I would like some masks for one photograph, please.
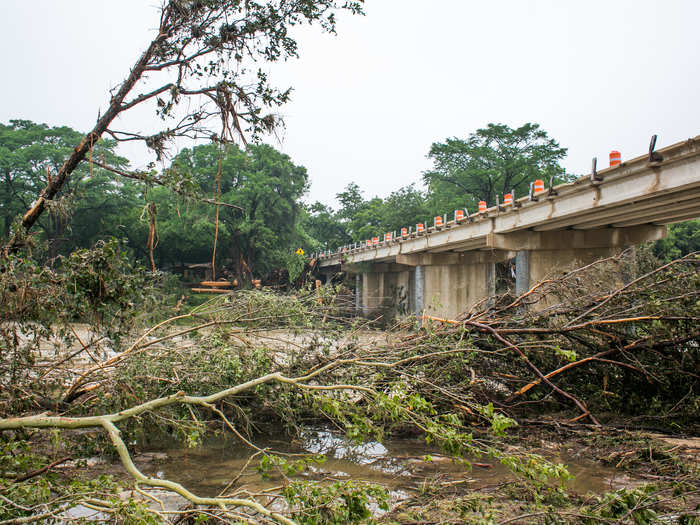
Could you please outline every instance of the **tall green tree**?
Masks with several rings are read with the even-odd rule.
[[[478,200],[485,200],[489,206],[495,205],[497,194],[502,203],[503,195],[514,189],[517,197],[528,193],[530,182],[538,178],[547,179],[553,176],[557,182],[568,179],[559,163],[565,157],[567,149],[563,148],[536,124],[527,123],[515,129],[503,124],[491,124],[469,135],[468,139],[450,138],[443,143],[433,143],[428,154],[434,165],[432,169],[424,173],[423,178],[429,189],[432,208],[436,211],[467,207],[474,209]]]
[[[431,216],[432,212],[429,205],[426,192],[416,188],[414,183],[393,192],[384,199],[384,208],[383,215],[384,219],[383,226],[386,231],[399,231],[403,227],[415,227],[416,223],[425,221]]]
[[[362,12],[362,0],[267,0],[260,2],[233,0],[167,0],[162,2],[154,36],[126,74],[124,80],[110,92],[107,103],[91,130],[73,143],[74,148],[42,189],[35,196],[5,248],[12,253],[21,247],[26,235],[61,192],[79,165],[87,160],[89,153],[104,135],[123,141],[141,141],[152,150],[159,161],[176,137],[209,137],[218,141],[239,139],[243,142],[273,131],[280,125],[277,108],[289,100],[291,88],[278,89],[258,64],[289,59],[298,55],[298,45],[291,32],[292,27],[306,23],[317,25],[327,32],[334,32],[337,11]],[[118,117],[138,106],[149,106],[163,123],[158,132],[148,135],[118,128]]]
[[[347,229],[347,225],[332,208],[319,202],[303,208],[299,226],[299,232],[300,240],[305,248],[313,251],[331,249],[351,243],[353,240]]]
[[[379,236],[383,235],[385,228],[384,216],[385,208],[383,199],[379,197],[375,197],[364,202],[362,206],[357,210],[356,214],[349,223],[355,241],[363,242],[373,236]]]
[[[336,195],[341,207],[335,214],[329,213],[329,219],[334,219],[347,233],[347,241],[339,244],[329,243],[329,247],[333,248],[349,242],[362,242],[374,236],[382,236],[387,232],[398,232],[403,227],[413,226],[418,222],[426,220],[431,213],[425,192],[418,189],[412,184],[395,191],[385,198],[376,197],[365,200],[359,187],[356,183],[350,183],[343,192]]]
[[[239,278],[263,276],[272,269],[284,267],[289,254],[297,250],[300,239],[297,228],[302,212],[301,198],[308,189],[308,176],[305,168],[294,164],[290,158],[268,145],[253,145],[244,151],[233,145],[207,144],[184,150],[175,158],[170,169],[196,182],[204,194],[215,198],[220,162],[221,168],[221,190],[220,201],[235,205],[241,208],[220,207],[219,219],[217,259]],[[153,188],[148,197],[156,204],[159,242],[156,253],[161,263],[206,262],[211,261],[216,225],[214,206],[190,200],[182,201],[164,188]]]
[[[13,222],[21,219],[21,214],[31,206],[37,194],[49,184],[51,178],[70,155],[76,142],[82,137],[82,133],[65,126],[51,127],[26,120],[12,120],[7,124],[0,124],[0,237],[9,238]],[[43,239],[48,242],[49,258],[75,247],[88,247],[107,231],[114,231],[119,221],[119,215],[128,206],[134,203],[138,190],[132,181],[113,181],[111,174],[87,162],[77,167],[72,178],[64,184],[60,199],[55,200],[38,222]],[[106,162],[122,169],[128,165],[127,160],[114,154],[115,141],[101,140],[93,146],[92,156],[95,161]]]
[[[376,197],[365,201],[361,188],[356,183],[352,182],[341,192],[335,195],[341,206],[335,215],[347,232],[352,241],[359,242],[378,234],[382,227],[383,199]],[[330,245],[330,249],[338,247]]]

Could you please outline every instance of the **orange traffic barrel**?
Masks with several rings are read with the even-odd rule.
[[[544,182],[543,180],[538,179],[534,181],[534,192],[539,192],[544,191],[545,187]]]
[[[367,247],[371,246],[372,243],[370,239],[369,239],[367,240],[366,241],[366,245]]]
[[[408,229],[404,227],[405,228],[401,228],[401,236],[404,237],[408,236]]]
[[[621,155],[620,151],[612,150],[609,155],[610,167],[617,166],[621,164]]]
[[[434,221],[434,225],[435,227],[439,227],[443,226],[443,220],[442,216],[435,216]]]
[[[385,242],[390,242],[392,239],[392,234],[391,232],[387,232],[386,234],[385,232],[385,239],[384,237]]]
[[[478,205],[478,209],[479,213],[482,213],[486,212],[487,208],[487,203],[484,201],[479,201]]]
[[[504,205],[512,205],[513,203],[513,195],[510,193],[508,193],[504,195]]]
[[[419,233],[423,232],[424,230],[424,224],[422,223],[418,223],[416,226],[416,232]]]
[[[460,209],[459,210],[455,210],[455,222],[463,220],[465,216],[464,211],[465,210]]]
[[[379,239],[378,241],[378,237],[374,236],[376,237],[372,237],[372,244],[374,245],[378,245]]]

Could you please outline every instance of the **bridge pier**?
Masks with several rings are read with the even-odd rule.
[[[413,273],[410,268],[395,264],[385,264],[380,263],[369,265],[342,265],[342,271],[348,274],[355,274],[356,285],[355,308],[364,315],[370,315],[383,309],[394,307],[402,313],[409,312],[413,303]]]
[[[380,294],[380,288],[383,288],[383,278],[380,286],[381,273],[375,272],[364,272],[362,275],[362,311],[363,315],[368,315],[370,311],[377,309],[381,306],[380,301],[378,301]]]
[[[641,243],[663,239],[666,235],[666,226],[643,225],[629,228],[608,228],[596,230],[573,230],[538,232],[520,232],[512,234],[494,236],[491,243],[499,248],[516,250],[516,283],[515,292],[519,295],[525,293],[535,284],[545,279],[558,276],[567,271],[590,264],[602,258],[613,256],[628,247]]]
[[[515,258],[516,272],[515,292],[520,295],[526,292],[537,282],[615,254],[629,246],[666,237],[666,226],[643,225],[629,228],[608,228],[595,230],[525,231],[503,234],[488,234],[486,249],[461,252],[398,254],[392,263],[369,263],[343,265],[342,270],[350,274],[356,274],[356,308],[364,315],[372,315],[390,307],[402,315],[413,313],[420,319],[424,315],[452,319],[479,302],[494,297],[496,292],[496,264]]]
[[[516,252],[515,263],[515,270],[516,274],[515,287],[515,294],[519,296],[526,292],[530,289],[530,251],[524,250],[520,250]]]
[[[418,265],[415,267],[414,280],[414,294],[415,314],[419,325],[422,325],[422,318],[424,314],[425,280],[425,269],[423,265]]]
[[[414,267],[416,284],[414,293],[416,306],[415,311],[417,316],[427,315],[445,318],[453,318],[475,303],[495,294],[495,264],[506,260],[512,255],[508,252],[472,252],[466,253],[397,255],[396,263],[410,267]]]

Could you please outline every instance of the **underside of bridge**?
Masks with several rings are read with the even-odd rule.
[[[344,264],[340,267],[326,267],[325,271],[341,271],[354,277],[356,292],[356,308],[365,315],[372,315],[384,309],[392,309],[401,314],[428,315],[452,319],[473,306],[487,300],[496,294],[497,264],[509,262],[513,267],[516,294],[524,293],[537,282],[618,253],[629,246],[665,238],[666,226],[643,225],[626,228],[608,228],[597,230],[575,231],[571,230],[542,232],[532,231],[490,236],[486,249],[467,252],[449,252],[396,255],[395,262]]]

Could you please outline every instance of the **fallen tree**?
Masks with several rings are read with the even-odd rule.
[[[362,13],[362,1],[308,0],[290,2],[273,0],[261,3],[232,0],[169,0],[162,3],[154,37],[134,63],[125,79],[111,91],[109,101],[92,128],[80,141],[55,174],[47,171],[47,184],[13,229],[13,234],[4,247],[5,254],[16,252],[26,244],[28,233],[39,218],[57,197],[77,166],[84,162],[94,163],[92,152],[104,134],[118,142],[141,142],[151,150],[158,161],[162,160],[171,142],[178,138],[209,139],[215,142],[256,139],[279,128],[282,122],[275,110],[289,100],[291,89],[277,89],[270,82],[266,73],[253,65],[257,62],[273,62],[298,56],[298,46],[291,34],[292,27],[302,23],[317,24],[325,31],[334,33],[336,12],[344,10],[353,13]],[[100,167],[116,175],[168,187],[179,194],[201,198],[190,179],[172,170],[159,176],[155,171],[131,172],[102,163]],[[112,128],[115,121],[136,106],[150,107],[163,123],[162,129],[150,134]],[[220,123],[219,133],[212,131],[212,121]]]
[[[417,332],[414,319],[402,319],[387,330],[373,330],[371,320],[346,318],[331,288],[302,291],[291,297],[253,290],[220,297],[192,310],[116,338],[106,332],[89,341],[33,362],[14,386],[14,393],[25,392],[21,404],[4,397],[3,404],[26,415],[0,419],[0,430],[21,434],[28,429],[57,429],[101,428],[138,485],[173,489],[197,506],[193,511],[226,512],[241,519],[289,520],[315,512],[308,507],[286,512],[268,509],[271,495],[248,495],[235,476],[221,498],[202,498],[172,482],[147,477],[135,467],[126,445],[160,429],[195,444],[219,421],[258,459],[282,456],[255,446],[255,428],[283,426],[292,435],[309,422],[330,421],[355,439],[380,438],[388,434],[418,434],[442,447],[445,453],[466,462],[485,455],[504,463],[538,492],[554,490],[550,482],[568,477],[565,468],[529,454],[506,452],[499,440],[516,421],[572,425],[618,425],[692,429],[697,424],[698,386],[698,255],[694,254],[654,268],[639,258],[636,277],[620,282],[619,271],[629,253],[573,271],[563,277],[541,283],[520,297],[501,296],[489,307],[484,302],[454,321],[428,318]],[[42,295],[22,300],[4,304],[40,312]],[[31,414],[38,399],[54,413]],[[285,475],[291,459],[270,461]],[[10,371],[13,352],[5,352],[3,370]],[[5,344],[30,345],[8,336]],[[33,352],[37,353],[41,334],[37,333]],[[8,335],[13,321],[2,321]],[[207,506],[227,506],[227,512]]]

